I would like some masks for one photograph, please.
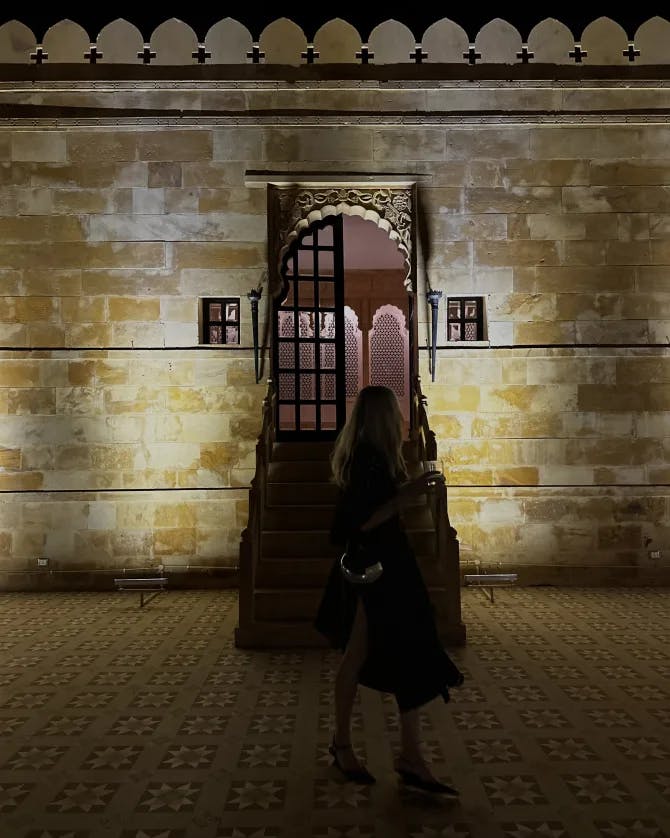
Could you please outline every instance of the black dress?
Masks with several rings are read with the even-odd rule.
[[[449,688],[463,683],[463,676],[445,651],[438,636],[428,592],[399,517],[395,515],[375,528],[362,533],[360,527],[378,507],[397,494],[398,485],[377,450],[366,444],[360,444],[353,454],[349,486],[340,493],[331,530],[331,541],[343,549],[349,538],[359,539],[383,562],[384,572],[378,580],[368,585],[351,584],[343,578],[339,565],[339,556],[333,563],[315,620],[316,629],[328,638],[332,646],[344,650],[347,645],[359,596],[364,606],[367,620],[367,657],[359,676],[359,683],[374,689],[395,694],[400,711],[417,708],[439,695],[449,701]]]

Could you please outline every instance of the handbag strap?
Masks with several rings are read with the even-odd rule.
[[[346,565],[346,560],[347,554],[345,551],[340,558],[340,568],[346,580],[354,584],[370,584],[378,579],[383,574],[383,566],[380,560],[367,567],[363,573],[356,573],[350,570]]]

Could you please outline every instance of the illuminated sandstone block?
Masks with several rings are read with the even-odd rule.
[[[100,132],[92,132],[70,133],[66,135],[67,147],[67,156],[70,162],[77,164],[82,163],[99,162],[102,158],[108,163],[130,161],[137,159],[137,137],[133,132],[102,131]]]
[[[243,161],[248,165],[249,161],[262,160],[262,151],[263,129],[254,125],[248,128],[228,127],[215,129],[212,133],[213,147],[212,160],[219,161],[237,160]]]
[[[107,322],[107,312],[104,298],[97,297],[64,297],[61,302],[61,315],[63,323],[82,323],[103,322]]]
[[[21,450],[2,447],[0,447],[0,468],[5,469],[19,469],[21,462]]]
[[[15,161],[33,161],[38,163],[59,162],[67,162],[66,135],[57,132],[35,131],[13,131],[11,135],[11,159]]]
[[[513,241],[483,242],[476,242],[474,252],[475,265],[488,267],[543,264],[554,265],[559,264],[559,255],[557,243],[546,241],[512,240]]]
[[[196,161],[212,159],[212,135],[211,131],[193,130],[194,131],[167,129],[161,130],[138,132],[137,137],[139,159],[145,161]]]
[[[142,299],[127,297],[110,297],[108,301],[109,311],[109,320],[114,321],[132,320],[135,321],[156,321],[160,315],[160,300],[148,298]]]
[[[183,503],[159,503],[155,505],[154,510],[153,526],[157,528],[171,528],[175,527],[189,529],[196,525],[196,506],[192,503]]]
[[[194,555],[196,547],[196,533],[195,528],[164,528],[162,529],[154,529],[152,534],[153,552],[155,556]]]
[[[20,389],[10,389],[7,394],[7,414],[52,414],[56,413],[56,391],[52,388],[22,388]]]
[[[562,190],[558,187],[528,186],[516,186],[508,188],[488,188],[484,187],[468,188],[464,189],[464,209],[471,213],[561,213]]]
[[[340,127],[336,132],[328,128],[308,128],[298,133],[285,128],[269,128],[264,131],[265,145],[264,154],[267,160],[339,161],[362,161],[373,160],[373,136],[371,132],[363,131],[356,127]]]
[[[392,128],[382,128],[374,132],[373,160],[377,161],[400,160],[444,160],[446,144],[444,130],[437,128],[426,128],[418,134],[404,129]]]
[[[105,324],[81,323],[74,323],[66,326],[66,345],[73,347],[107,347],[112,345],[112,332],[111,327]]]
[[[267,264],[265,248],[257,244],[211,242],[176,242],[174,248],[175,266],[180,269],[185,268],[199,268],[203,269],[222,268],[262,268]],[[2,250],[0,246],[0,260],[2,257]]]

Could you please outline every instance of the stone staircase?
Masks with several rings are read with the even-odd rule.
[[[261,521],[257,523],[256,535],[248,528],[243,535],[241,550],[241,579],[239,623],[236,632],[236,645],[244,648],[322,646],[326,641],[313,629],[312,624],[325,582],[333,561],[340,553],[328,542],[337,489],[330,479],[330,462],[331,442],[271,442],[263,490],[258,493],[255,513],[260,513]],[[435,606],[438,625],[445,643],[460,644],[464,642],[464,629],[460,620],[460,591],[452,589],[459,586],[458,559],[458,543],[452,536],[451,573],[445,573],[444,561],[439,560],[440,549],[430,499],[421,501],[403,514],[404,522]],[[404,446],[404,454],[411,473],[419,473],[418,443],[408,440]]]

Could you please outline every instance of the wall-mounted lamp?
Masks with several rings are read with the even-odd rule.
[[[436,356],[438,332],[438,313],[439,301],[442,296],[442,291],[438,290],[430,290],[425,294],[431,308],[431,379],[434,383],[436,372]]]
[[[247,295],[251,306],[253,337],[254,353],[255,375],[256,384],[259,380],[259,345],[258,322],[258,304],[262,296],[262,292],[260,288],[256,288],[251,290]]]

